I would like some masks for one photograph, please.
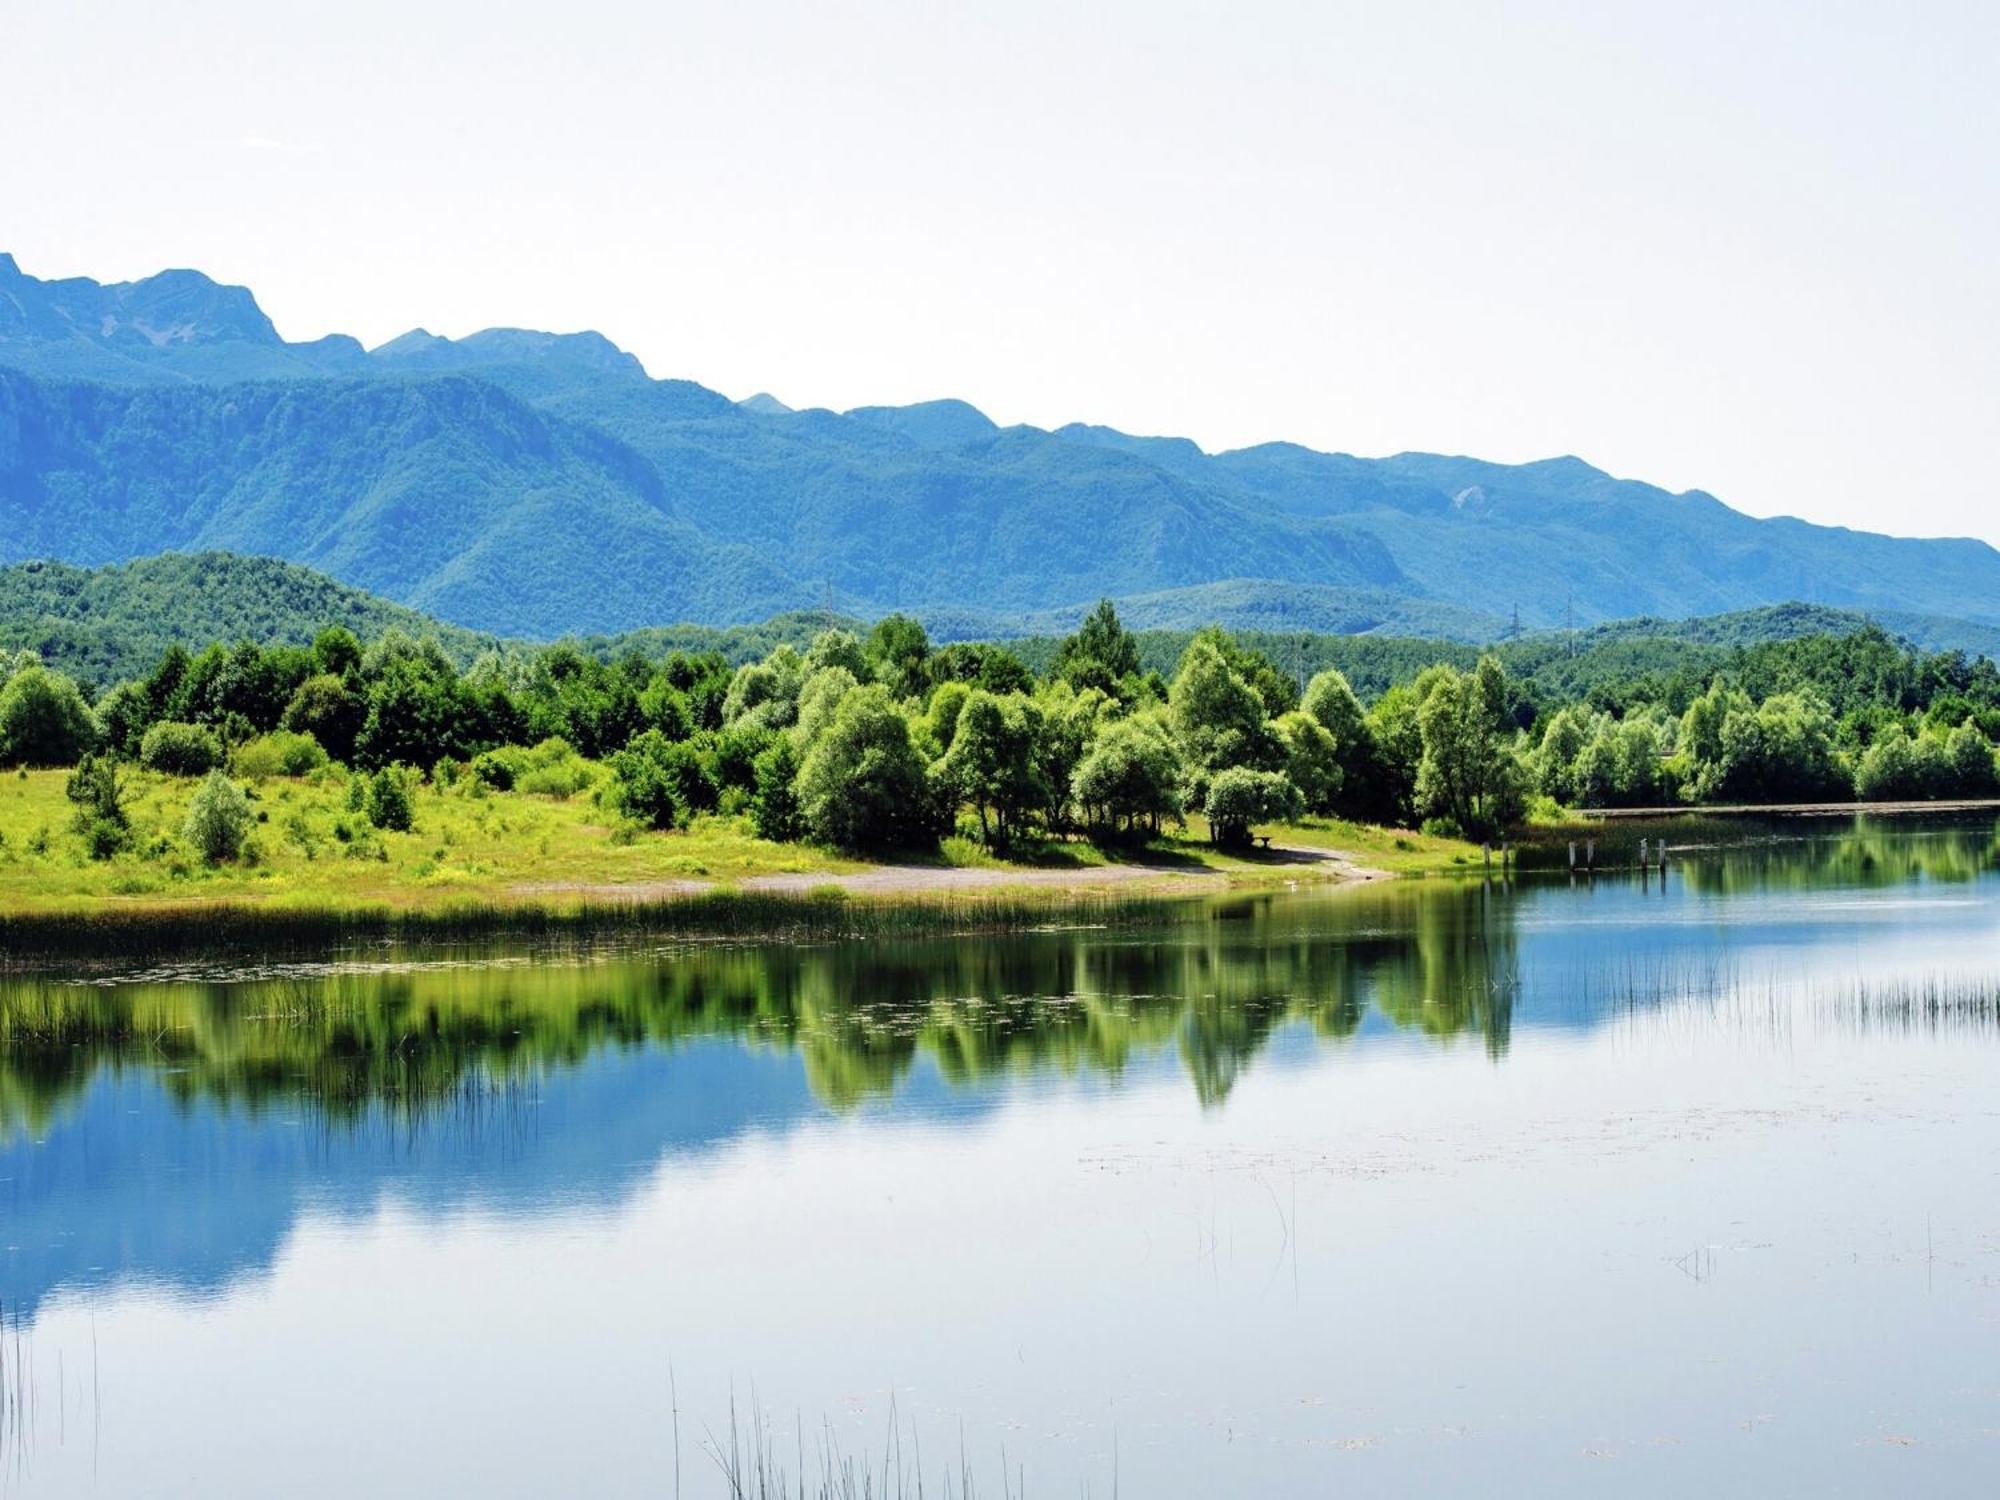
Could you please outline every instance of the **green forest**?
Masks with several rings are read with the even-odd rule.
[[[978,643],[933,644],[918,621],[890,615],[864,634],[834,627],[737,666],[717,651],[598,656],[573,644],[488,650],[464,665],[440,644],[392,629],[367,646],[344,625],[325,628],[308,644],[169,646],[145,674],[89,692],[27,651],[0,657],[0,765],[66,768],[74,849],[95,860],[132,853],[216,864],[242,857],[253,814],[243,782],[342,773],[355,829],[408,830],[413,790],[591,799],[628,838],[720,814],[744,818],[760,839],[860,855],[927,850],[953,835],[1005,852],[1081,836],[1106,845],[1143,842],[1196,816],[1215,845],[1247,847],[1255,830],[1318,815],[1480,840],[1571,808],[1986,797],[1999,789],[2000,676],[1989,659],[1918,651],[1875,629],[1687,651],[1638,640],[1579,674],[1574,643],[1546,641],[1444,659],[1386,658],[1360,691],[1337,666],[1306,672],[1275,658],[1269,641],[1205,629],[1182,642],[1168,672],[1153,664],[1107,600],[1044,653]],[[136,851],[125,791],[130,772],[198,781],[177,836]]]

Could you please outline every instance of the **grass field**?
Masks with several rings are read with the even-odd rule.
[[[63,770],[0,775],[0,913],[33,914],[222,903],[335,911],[488,907],[526,900],[586,899],[622,888],[657,894],[765,880],[796,888],[861,876],[876,868],[809,845],[775,843],[755,838],[745,817],[706,816],[687,829],[661,833],[624,826],[586,790],[564,797],[456,786],[413,785],[413,828],[407,832],[376,830],[351,803],[352,777],[337,766],[300,778],[276,776],[246,781],[256,820],[243,860],[207,866],[186,847],[181,828],[196,781],[128,768],[120,772],[132,835],[129,849],[106,860],[91,860],[74,822]],[[922,895],[925,870],[990,872],[992,880],[1057,881],[1068,871],[1084,886],[1142,865],[1149,876],[1204,873],[1252,883],[1299,873],[1279,857],[1215,850],[1198,818],[1182,833],[1133,850],[1107,851],[1082,840],[1050,841],[1002,857],[970,837],[947,837],[936,854],[903,862],[897,891]],[[1446,840],[1322,819],[1270,831],[1280,843],[1340,850],[1357,864],[1398,874],[1478,865],[1477,849]]]
[[[65,771],[0,776],[0,910],[33,911],[97,903],[230,899],[348,907],[367,904],[420,905],[455,896],[484,901],[503,899],[522,883],[731,882],[768,873],[839,874],[862,866],[808,846],[776,844],[754,838],[743,818],[710,818],[672,834],[619,832],[615,817],[582,793],[566,799],[516,792],[475,795],[471,787],[414,786],[412,831],[379,831],[349,805],[349,777],[336,767],[307,778],[274,777],[246,783],[257,818],[246,860],[213,867],[202,864],[182,844],[181,826],[195,781],[129,769],[121,772],[134,847],[110,860],[92,861],[70,826],[73,810],[64,793]]]

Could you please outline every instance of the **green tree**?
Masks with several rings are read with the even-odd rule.
[[[1510,745],[1503,736],[1506,702],[1504,677],[1496,660],[1488,656],[1468,675],[1446,666],[1434,673],[1418,708],[1417,721],[1422,747],[1414,791],[1417,804],[1427,815],[1442,819],[1467,836],[1487,835],[1519,817],[1524,782]]]
[[[813,669],[800,688],[794,731],[802,744],[809,747],[829,725],[841,701],[859,685],[858,679],[846,667],[836,665]]]
[[[368,704],[341,674],[323,673],[307,678],[294,693],[281,716],[280,726],[289,732],[311,735],[333,760],[350,762],[368,714]]]
[[[2000,787],[2000,770],[1996,770],[1996,760],[1993,744],[1972,720],[1968,719],[1951,732],[1946,744],[1946,755],[1953,795],[1960,797],[1991,797]]]
[[[936,838],[936,817],[925,765],[911,740],[909,726],[886,689],[877,685],[858,688],[843,698],[830,725],[806,755],[797,780],[801,813],[812,836],[836,847],[858,850],[914,846]]]
[[[321,630],[315,637],[311,650],[313,672],[338,678],[353,675],[359,671],[363,657],[362,647],[354,634],[343,626],[331,626]]]
[[[867,640],[866,653],[875,666],[875,676],[899,699],[920,698],[929,687],[930,642],[922,623],[896,612],[877,622]]]
[[[1035,747],[1035,769],[1044,800],[1042,814],[1045,825],[1052,832],[1066,831],[1072,824],[1073,780],[1111,704],[1104,692],[1094,689],[1077,690],[1065,680],[1058,679],[1046,686],[1035,704],[1042,720]]]
[[[1269,657],[1216,626],[1211,625],[1198,632],[1194,638],[1213,645],[1233,672],[1244,679],[1257,693],[1270,719],[1301,708],[1301,694],[1293,677],[1279,669]]]
[[[1575,803],[1578,799],[1576,776],[1577,760],[1596,733],[1599,715],[1583,704],[1569,704],[1549,716],[1543,725],[1541,740],[1531,758],[1535,784],[1540,791],[1562,803]]]
[[[1139,675],[1140,659],[1136,639],[1125,630],[1110,599],[1102,599],[1086,617],[1077,632],[1061,641],[1054,656],[1053,673],[1080,688],[1094,686],[1114,696],[1119,694],[1126,679]]]
[[[1283,774],[1233,767],[1218,772],[1211,781],[1204,807],[1212,842],[1224,846],[1243,846],[1249,843],[1252,824],[1294,821],[1304,809],[1300,793]]]
[[[72,680],[36,664],[15,671],[0,691],[0,765],[60,766],[73,764],[97,742],[97,725],[80,691]]]
[[[792,842],[804,837],[805,829],[796,785],[801,762],[796,745],[791,737],[779,734],[757,758],[755,764],[755,789],[749,802],[753,829],[759,837],[780,842]]]
[[[129,757],[136,755],[145,733],[154,717],[144,684],[139,682],[124,682],[114,686],[101,695],[94,709],[94,716],[100,728],[100,744],[115,753]]]
[[[930,740],[941,750],[951,744],[956,728],[957,718],[974,689],[967,681],[947,680],[939,685],[932,693],[926,712],[925,727]]]
[[[1926,800],[1954,792],[1952,765],[1945,747],[1927,733],[1912,738],[1900,724],[1881,733],[1860,759],[1855,771],[1855,792],[1865,800]]]
[[[1302,711],[1294,711],[1281,716],[1274,725],[1286,747],[1284,774],[1299,793],[1306,810],[1323,815],[1337,810],[1343,779],[1338,747],[1334,737],[1318,719]]]
[[[1231,767],[1271,770],[1283,764],[1286,749],[1266,721],[1264,701],[1242,676],[1231,669],[1212,641],[1198,637],[1186,649],[1169,693],[1169,718],[1197,794],[1204,794],[1208,776]]]
[[[1652,720],[1637,714],[1620,722],[1603,715],[1593,724],[1590,738],[1577,753],[1570,772],[1570,799],[1584,807],[1627,807],[1656,805],[1666,800],[1666,784],[1663,779],[1660,729]]]
[[[808,677],[813,673],[831,668],[845,669],[857,683],[872,681],[874,675],[869,659],[860,642],[852,633],[842,629],[829,629],[818,634],[811,643],[805,656],[804,669]]]
[[[798,697],[805,673],[805,662],[798,652],[789,646],[780,646],[762,662],[745,666],[734,675],[723,704],[723,723],[732,726],[746,722],[760,728],[773,730],[789,728],[795,721]]]
[[[636,736],[625,748],[612,756],[614,802],[624,813],[659,830],[690,822],[697,814],[715,809],[719,801],[719,789],[697,750],[689,743],[670,741],[655,729]]]
[[[1119,719],[1104,725],[1072,777],[1072,794],[1089,827],[1101,834],[1145,831],[1157,834],[1164,820],[1181,817],[1183,769],[1173,740],[1163,725],[1150,716]]]
[[[1001,698],[979,689],[972,693],[957,716],[951,745],[938,767],[943,783],[956,797],[972,803],[978,812],[983,837],[1004,845],[1019,836],[1031,811],[1047,804],[1047,789],[1040,779],[1037,750],[1042,728],[1042,715],[1030,701],[1020,697]]]
[[[1778,693],[1753,706],[1746,695],[1736,695],[1725,707],[1713,758],[1696,756],[1693,789],[1696,800],[1751,804],[1842,799],[1852,795],[1855,783],[1840,761],[1833,743],[1833,722],[1826,703],[1811,693]]]

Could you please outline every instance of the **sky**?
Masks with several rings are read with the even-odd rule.
[[[348,331],[372,345],[417,325],[452,337],[493,325],[602,330],[660,375],[831,408],[961,396],[1004,423],[1091,421],[1228,448],[1279,438],[1366,456],[1420,448],[1515,462],[1573,452],[1619,475],[1712,492],[1740,509],[1913,535],[2000,535],[1986,464],[2000,398],[2000,5],[1966,4],[1277,3],[711,4],[183,0],[0,0],[0,242],[31,275],[127,279],[184,265],[251,288],[288,339]]]

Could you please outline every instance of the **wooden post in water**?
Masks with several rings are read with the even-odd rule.
[[[1573,840],[1568,842],[1568,862],[1571,872],[1575,870],[1577,862],[1577,843]]]
[[[1595,842],[1592,838],[1586,842],[1586,868],[1594,871]]]
[[[1642,873],[1647,869],[1649,861],[1648,856],[1649,842],[1647,838],[1642,837],[1639,848],[1639,862]]]

